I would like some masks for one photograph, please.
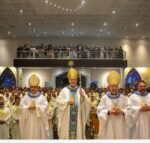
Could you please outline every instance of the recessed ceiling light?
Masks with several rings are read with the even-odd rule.
[[[113,9],[112,14],[115,14],[117,12],[114,10]]]
[[[9,36],[11,33],[9,30],[8,32]]]
[[[45,2],[47,5],[49,1],[47,0],[45,0]]]
[[[44,34],[46,35],[47,33],[45,30]]]
[[[80,3],[76,8],[72,9],[68,7],[69,8],[65,7],[64,7],[60,5],[58,5],[54,2],[51,1],[53,0],[44,0],[44,1],[47,5],[48,3],[52,6],[58,9],[60,9],[67,12],[71,12],[74,11],[74,12],[80,9],[85,5],[86,1],[87,0],[80,0]]]
[[[107,22],[104,22],[104,26],[107,26]]]
[[[75,25],[73,21],[71,24],[73,27]]]
[[[21,10],[20,8],[19,13],[22,14],[23,12],[22,8]]]
[[[65,33],[63,30],[62,34],[64,35]]]
[[[85,2],[85,0],[82,0],[82,6]]]
[[[134,24],[136,25],[137,28],[139,25],[139,23]]]
[[[30,22],[27,24],[30,26],[33,24]]]

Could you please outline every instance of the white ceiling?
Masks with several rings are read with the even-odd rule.
[[[70,9],[76,9],[80,4],[81,0],[48,0],[49,2],[47,5],[44,0],[0,0],[0,38],[22,38],[47,37],[89,37],[93,38],[97,37],[104,38],[150,38],[150,0],[86,0],[86,4],[77,11],[73,12],[68,12],[57,8],[51,5],[50,6],[50,1],[59,6],[64,7]],[[112,14],[112,10],[116,12],[115,14]],[[21,15],[20,10],[24,10]],[[73,21],[74,26],[70,25]],[[108,23],[104,26],[104,22]],[[31,25],[27,24],[31,22]],[[135,24],[138,23],[138,26]]]

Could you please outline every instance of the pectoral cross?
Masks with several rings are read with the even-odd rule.
[[[73,109],[75,106],[75,97],[74,93],[71,97],[74,101],[74,105],[72,105]]]
[[[141,101],[141,106],[145,106],[146,102],[144,98],[142,98]]]
[[[113,108],[115,108],[119,109],[120,107],[119,108],[118,99],[117,101],[113,102]]]

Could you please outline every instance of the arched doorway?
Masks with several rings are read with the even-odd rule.
[[[7,88],[12,88],[10,87],[16,86],[16,80],[14,75],[12,71],[8,68],[6,68],[3,72],[0,77],[0,87]]]
[[[62,88],[68,85],[69,85],[68,79],[67,76],[67,72],[61,74],[57,76],[56,77],[56,81],[55,79],[56,83],[56,85],[55,83],[56,87],[61,87]],[[86,76],[85,76],[81,74],[81,79],[82,87],[86,88],[84,87],[86,87],[86,83],[87,81]],[[79,81],[80,81],[78,77],[78,84],[79,86]]]

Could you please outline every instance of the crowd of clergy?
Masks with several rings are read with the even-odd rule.
[[[115,71],[111,71],[107,78],[108,86],[107,88],[91,89],[84,89],[79,85],[77,85],[79,74],[77,70],[72,67],[68,72],[69,85],[61,89],[61,88],[52,89],[48,88],[39,88],[40,81],[39,77],[35,74],[31,75],[28,81],[30,88],[18,88],[8,89],[0,88],[0,139],[86,139],[93,138],[92,134],[94,129],[93,130],[92,122],[90,118],[90,113],[93,112],[96,114],[99,124],[98,139],[150,139],[150,94],[145,81],[142,80],[137,82],[136,88],[133,90],[128,89],[123,89],[119,87],[121,80],[119,73]],[[89,133],[86,132],[90,127]]]

